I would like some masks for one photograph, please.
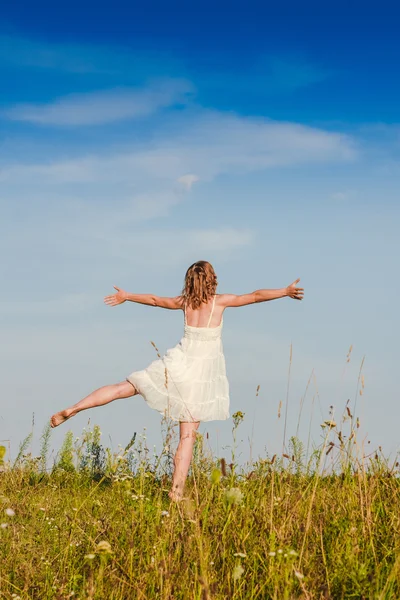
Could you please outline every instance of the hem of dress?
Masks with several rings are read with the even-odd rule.
[[[199,422],[203,422],[222,421],[227,420],[231,417],[229,413],[225,416],[201,419],[177,418],[167,413],[167,409],[160,410],[150,404],[140,389],[136,382],[134,384],[135,379],[134,375],[143,375],[147,376],[150,380],[154,390],[156,390],[158,393],[167,397],[170,395],[164,391],[160,391],[158,387],[155,386],[148,375],[149,374],[145,371],[136,371],[129,375],[126,379],[136,390],[144,399],[146,403],[150,408],[154,410],[164,417],[166,417],[176,422],[190,422],[194,423]],[[217,396],[216,399],[225,398],[225,396]],[[214,400],[210,400],[207,404],[214,402]],[[186,410],[190,412],[190,408]],[[130,378],[132,377],[133,381]],[[229,396],[228,401],[229,403]]]

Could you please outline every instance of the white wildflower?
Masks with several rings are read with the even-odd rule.
[[[294,550],[293,549],[288,552],[288,554],[292,556],[298,556],[298,553]]]
[[[95,558],[95,554],[91,553],[88,554],[87,555],[86,553],[85,558],[89,560],[93,560]]]
[[[235,553],[234,552],[234,556],[244,558],[246,557],[246,554],[239,552]]]
[[[107,554],[108,554],[112,553],[111,546],[109,543],[109,542],[103,540],[98,543],[96,547],[96,551],[100,553]]]
[[[303,579],[304,577],[304,575],[300,572],[296,570],[294,572],[295,576],[299,579]]]
[[[243,575],[244,571],[243,567],[240,565],[238,565],[234,567],[233,572],[233,580],[235,581],[239,579]]]
[[[267,554],[272,557],[276,556],[276,552],[274,551],[272,551]]]
[[[0,526],[2,529],[6,529],[8,527],[8,523],[1,523]]]
[[[169,517],[170,515],[170,513],[168,511],[164,510],[161,512],[161,516],[165,517]]]
[[[283,550],[282,549],[278,549],[277,553],[278,551],[278,554],[282,554],[283,552]]]
[[[225,501],[229,504],[241,504],[241,503],[243,499],[243,494],[239,488],[229,488],[231,489],[225,491]]]
[[[5,514],[10,517],[11,517],[15,516],[15,512],[12,508],[9,508],[5,509]]]

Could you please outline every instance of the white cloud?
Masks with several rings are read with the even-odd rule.
[[[93,92],[86,94],[72,94],[59,99],[50,104],[21,104],[5,111],[5,116],[16,121],[25,121],[39,125],[67,126],[90,125],[96,125],[146,116],[166,107],[186,103],[188,94],[193,90],[192,86],[188,82],[178,79],[163,79],[152,83],[146,87],[136,89],[130,88]]]
[[[192,188],[193,184],[199,181],[199,177],[196,175],[192,174],[188,174],[183,176],[182,176],[177,179],[178,183],[180,183],[186,190],[190,190]]]
[[[39,125],[56,126],[70,126],[95,125],[147,116],[163,108],[186,103],[189,94],[193,89],[189,82],[178,79],[162,79],[154,82],[143,88],[124,88],[94,92],[83,94],[73,94],[59,99],[49,104],[21,104],[5,111],[4,115],[13,120],[31,122]]]
[[[137,184],[138,178],[141,182],[147,177],[152,181],[156,178],[171,182],[179,182],[190,189],[195,180],[211,180],[220,174],[227,173],[237,174],[277,167],[314,163],[355,160],[358,152],[354,139],[346,135],[293,123],[274,121],[262,118],[242,117],[237,115],[197,110],[185,112],[169,119],[168,124],[158,132],[158,137],[152,140],[151,147],[144,145],[107,156],[94,154],[76,158],[35,164],[6,166],[0,173],[0,180],[11,184],[38,185],[77,183]]]

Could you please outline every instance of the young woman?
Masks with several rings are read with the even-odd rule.
[[[82,410],[106,404],[117,399],[125,398],[139,394],[143,396],[149,406],[166,415],[180,423],[180,440],[174,459],[174,471],[170,499],[176,501],[181,499],[191,460],[196,432],[201,421],[224,420],[229,418],[229,386],[226,374],[221,336],[224,310],[229,307],[238,307],[285,297],[301,300],[303,296],[303,289],[297,287],[299,278],[286,288],[278,289],[262,289],[245,295],[216,294],[217,278],[212,265],[205,261],[198,261],[189,267],[186,273],[184,285],[181,295],[173,298],[144,294],[131,294],[114,286],[117,292],[103,299],[108,306],[116,306],[127,301],[174,310],[184,310],[184,335],[179,344],[166,352],[164,357],[154,361],[145,370],[132,372],[124,382],[99,388],[71,407],[51,416],[51,426],[56,427]]]

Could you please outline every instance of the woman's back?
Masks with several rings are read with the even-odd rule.
[[[207,303],[202,303],[198,309],[194,309],[189,306],[185,306],[185,322],[189,327],[202,328],[215,328],[220,326],[222,321],[222,316],[224,308],[218,304],[218,298],[215,294]]]

